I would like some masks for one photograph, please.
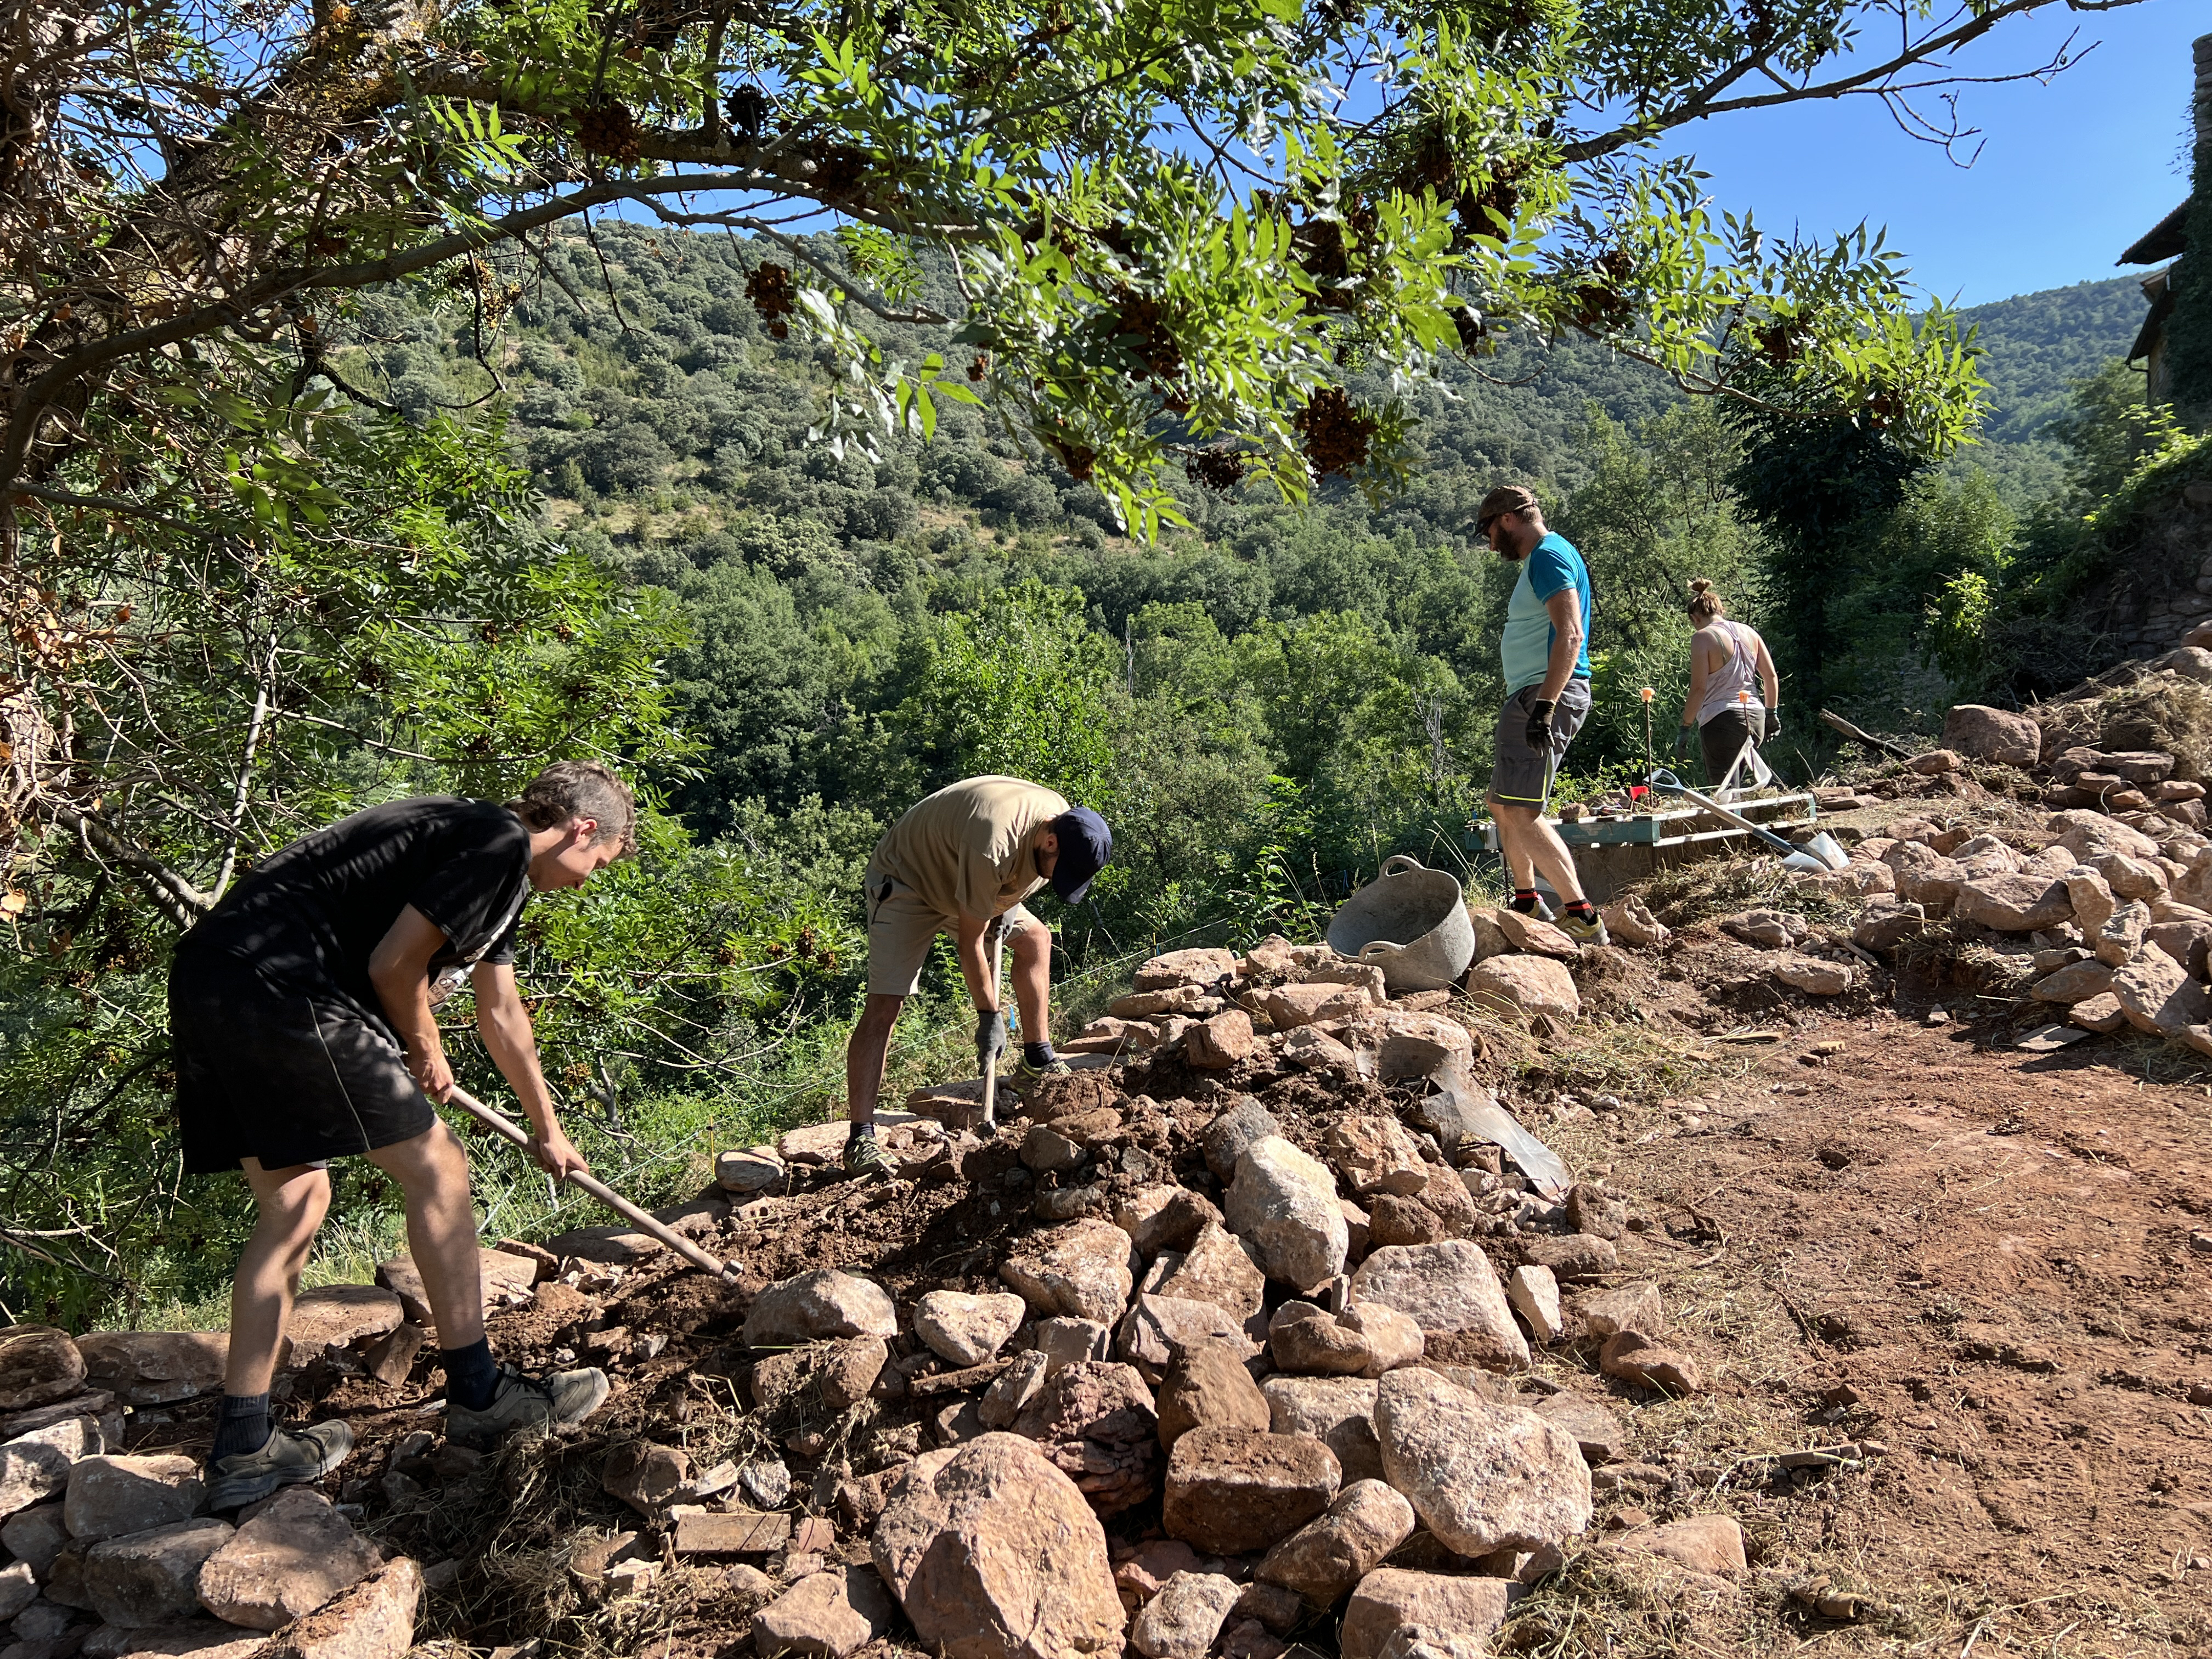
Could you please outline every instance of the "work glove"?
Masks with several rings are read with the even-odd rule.
[[[987,1071],[1006,1050],[1008,1045],[1008,1030],[1003,1012],[997,1010],[979,1011],[975,1041],[980,1066]]]
[[[1679,760],[1687,750],[1692,727],[1686,726],[1679,726],[1674,744],[1673,754]]]
[[[1555,706],[1552,700],[1538,699],[1530,703],[1525,740],[1528,747],[1537,751],[1548,753],[1553,746],[1553,733],[1551,722]]]
[[[1781,732],[1781,722],[1778,709],[1770,708],[1765,711],[1762,738],[1762,743],[1771,743],[1778,739]]]

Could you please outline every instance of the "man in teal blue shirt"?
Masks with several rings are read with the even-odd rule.
[[[1500,653],[1507,696],[1496,730],[1494,775],[1488,799],[1514,891],[1515,910],[1550,919],[1534,883],[1540,873],[1564,901],[1565,914],[1556,919],[1571,937],[1584,944],[1606,944],[1606,928],[1581,888],[1571,854],[1543,814],[1553,775],[1591,708],[1590,666],[1587,648],[1592,604],[1588,568],[1572,544],[1547,530],[1534,495],[1519,485],[1492,489],[1478,511],[1478,533],[1499,556],[1522,564],[1510,599]]]

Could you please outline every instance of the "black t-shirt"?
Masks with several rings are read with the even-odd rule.
[[[368,974],[370,957],[405,907],[410,904],[442,931],[447,939],[428,964],[433,982],[453,982],[477,962],[512,963],[517,927],[529,891],[530,831],[504,806],[453,797],[426,797],[399,801],[357,812],[289,846],[255,870],[184,937],[179,956],[215,950],[243,960],[280,981],[305,975],[333,981],[380,1015],[381,1007]]]

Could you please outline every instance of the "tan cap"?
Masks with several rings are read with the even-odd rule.
[[[1495,487],[1484,497],[1478,511],[1478,532],[1486,532],[1490,522],[1507,513],[1525,513],[1538,508],[1538,501],[1533,492],[1525,487],[1515,484]]]

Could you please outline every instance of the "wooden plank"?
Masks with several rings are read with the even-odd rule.
[[[685,1513],[678,1516],[675,1547],[678,1555],[707,1555],[765,1553],[783,1547],[791,1538],[792,1517],[786,1513],[738,1511],[728,1513]]]

